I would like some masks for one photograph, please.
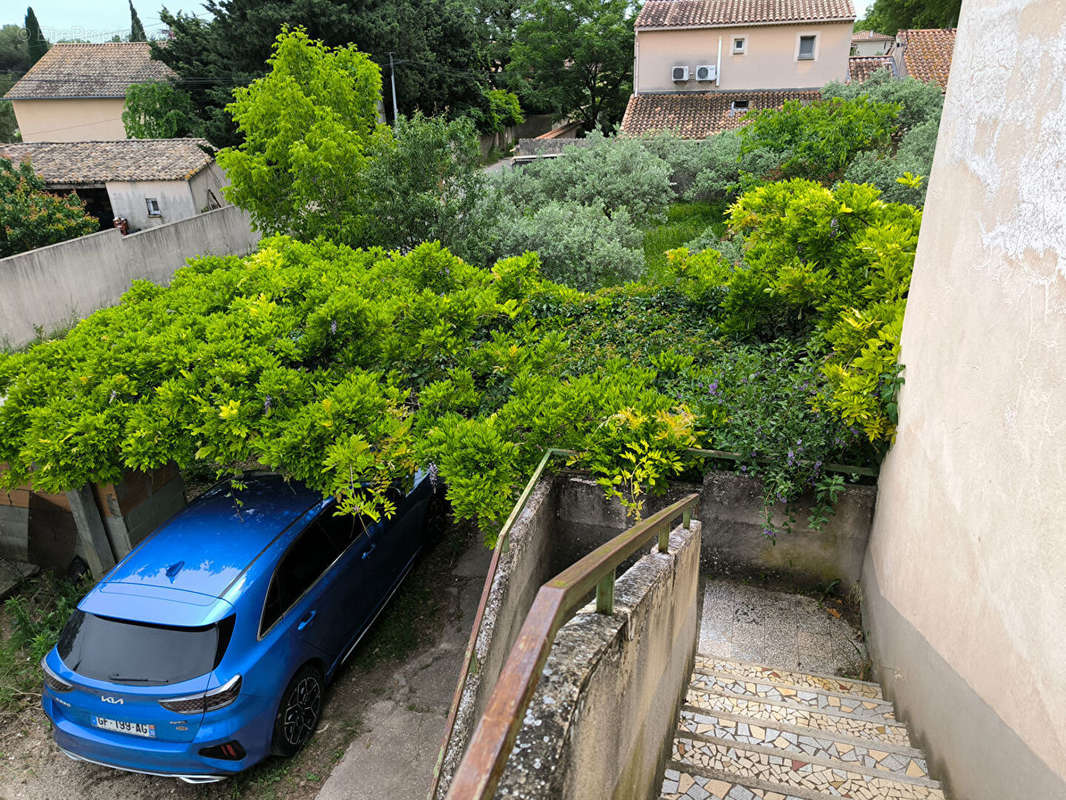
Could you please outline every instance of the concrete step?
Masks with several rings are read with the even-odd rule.
[[[770,726],[762,725],[751,719],[720,714],[683,714],[680,720],[679,735],[686,735],[694,739],[710,738],[733,743],[740,747],[758,746],[795,754],[800,758],[809,757],[826,759],[888,775],[929,780],[928,766],[922,753],[914,748],[879,743],[875,744],[857,738],[832,734],[777,722]]]
[[[739,782],[731,776],[707,771],[698,772],[685,765],[674,762],[668,762],[666,768],[660,800],[828,800],[831,796],[818,793],[782,793],[761,786],[759,781]]]
[[[794,706],[830,713],[842,714],[878,722],[892,723],[896,722],[893,705],[889,702],[879,699],[857,697],[819,690],[778,686],[769,682],[739,679],[733,676],[715,673],[711,674],[695,672],[690,683],[690,690],[697,691],[725,693],[737,696],[747,696],[763,700],[790,704]]]
[[[800,672],[776,668],[708,655],[697,654],[695,663],[697,671],[709,674],[728,674],[740,679],[753,680],[788,687],[818,690],[867,698],[883,699],[882,689],[878,684],[854,679]]]
[[[938,784],[927,779],[888,776],[876,771],[845,764],[834,759],[825,759],[780,752],[772,748],[751,746],[739,747],[728,741],[677,736],[674,741],[672,760],[684,766],[689,773],[707,771],[708,776],[727,775],[740,782],[759,781],[761,786],[785,795],[811,792],[857,800],[944,800],[944,794]]]
[[[724,714],[749,718],[759,724],[772,726],[776,723],[783,723],[802,727],[810,730],[851,737],[871,742],[910,747],[911,743],[905,725],[864,719],[840,713],[816,711],[803,706],[726,693],[703,691],[690,688],[686,695],[686,702],[692,711],[699,713]]]

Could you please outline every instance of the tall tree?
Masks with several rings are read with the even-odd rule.
[[[129,5],[131,16],[131,32],[129,37],[129,41],[134,42],[146,42],[147,38],[145,30],[133,5],[132,0],[129,0]]]
[[[620,123],[632,86],[634,34],[630,0],[529,0],[523,10],[525,18],[517,28],[511,52],[510,72],[526,107],[546,107],[560,117],[571,117],[581,121],[588,130],[599,127],[608,132]]]
[[[865,18],[856,25],[856,29],[873,30],[890,35],[895,35],[899,30],[917,28],[947,28],[957,26],[962,0],[875,0],[874,4],[870,7]]]
[[[32,7],[28,7],[25,17],[25,22],[24,26],[26,31],[28,52],[29,56],[30,66],[34,64],[47,52],[50,46],[41,29]]]
[[[385,70],[392,52],[396,63],[396,89],[400,112],[408,115],[419,109],[430,115],[444,113],[455,117],[474,107],[488,111],[488,81],[477,21],[467,0],[276,0],[267,4],[259,0],[206,0],[204,7],[210,16],[205,20],[163,10],[160,16],[172,32],[165,46],[153,43],[153,57],[169,65],[182,79],[203,122],[204,135],[218,146],[236,144],[240,139],[225,108],[232,98],[233,90],[265,74],[274,39],[284,25],[304,27],[309,37],[330,46],[353,44]]]
[[[378,123],[378,107],[382,86],[380,68],[353,46],[332,49],[310,39],[303,30],[285,31],[278,36],[267,75],[234,92],[235,98],[228,108],[245,139],[240,146],[220,150],[217,158],[232,184],[224,190],[228,200],[250,212],[258,229],[271,233],[285,233],[308,239],[322,236],[342,241],[365,226],[366,200],[363,190],[369,153],[377,140],[390,137],[389,129]]]

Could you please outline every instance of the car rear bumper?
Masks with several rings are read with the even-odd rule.
[[[202,725],[192,741],[172,741],[135,737],[85,726],[56,711],[46,690],[42,705],[52,722],[56,744],[71,758],[116,769],[144,774],[176,778],[189,783],[215,782],[243,771],[267,755],[268,743],[257,740],[248,730],[233,730],[233,720],[214,725]],[[245,757],[238,760],[226,760],[206,757],[200,754],[200,750],[234,740],[240,741],[246,752]]]
[[[185,774],[157,772],[112,764],[86,757],[75,753],[60,746],[60,750],[72,760],[85,762],[114,769],[130,772],[161,777],[176,778],[190,784],[197,784],[217,782],[225,779],[229,775]]]

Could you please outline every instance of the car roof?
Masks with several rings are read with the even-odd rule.
[[[291,482],[278,475],[254,474],[241,478],[246,487],[235,491],[228,480],[214,486],[146,539],[112,570],[90,595],[98,594],[110,585],[113,593],[121,585],[176,590],[219,598],[288,527],[305,516],[309,517],[330,503],[329,499],[297,482]]]

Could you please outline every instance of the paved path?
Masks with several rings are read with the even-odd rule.
[[[858,632],[848,623],[811,597],[768,590],[728,580],[708,579],[704,586],[699,651],[704,654],[763,664],[779,668],[830,674],[857,675],[866,659],[866,650]]]
[[[383,798],[424,798],[428,792],[448,712],[491,554],[475,536],[475,541],[456,565],[451,576],[459,613],[440,632],[437,641],[397,671],[392,692],[368,707],[361,723],[364,732],[351,742],[345,754],[318,793],[316,800],[379,800]]]

